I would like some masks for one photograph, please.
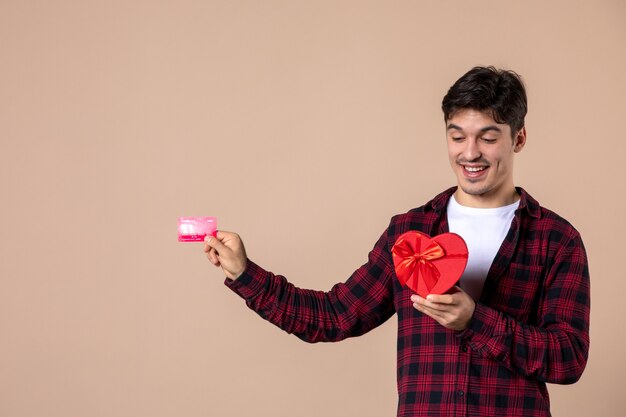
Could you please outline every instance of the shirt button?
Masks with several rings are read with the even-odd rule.
[[[467,344],[463,344],[461,348],[463,352],[467,352],[468,350],[468,346]]]
[[[463,397],[464,395],[464,391],[460,390],[459,392],[458,390],[458,395],[459,397]]]

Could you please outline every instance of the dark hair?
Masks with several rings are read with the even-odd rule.
[[[524,85],[519,75],[509,70],[500,70],[490,66],[488,67],[475,67],[466,73],[452,85],[443,99],[442,108],[446,123],[458,111],[464,109],[471,109],[483,112],[489,112],[491,116],[497,123],[510,125],[512,136],[524,127],[524,119],[527,112],[527,99]]]

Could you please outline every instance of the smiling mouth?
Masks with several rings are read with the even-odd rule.
[[[489,167],[483,166],[479,167],[475,167],[463,166],[463,168],[467,171],[471,173],[475,173],[483,171]]]
[[[486,175],[486,171],[489,169],[489,165],[483,166],[469,166],[460,164],[462,168],[464,177],[471,180],[474,179],[478,180],[479,179]]]

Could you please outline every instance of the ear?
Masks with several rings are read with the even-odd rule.
[[[520,152],[523,148],[526,142],[526,131],[525,127],[522,127],[514,139],[514,147],[513,149],[515,153],[516,153]]]

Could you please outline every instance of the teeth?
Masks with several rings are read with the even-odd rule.
[[[470,172],[478,172],[483,170],[487,167],[467,167],[466,165],[465,169]]]

